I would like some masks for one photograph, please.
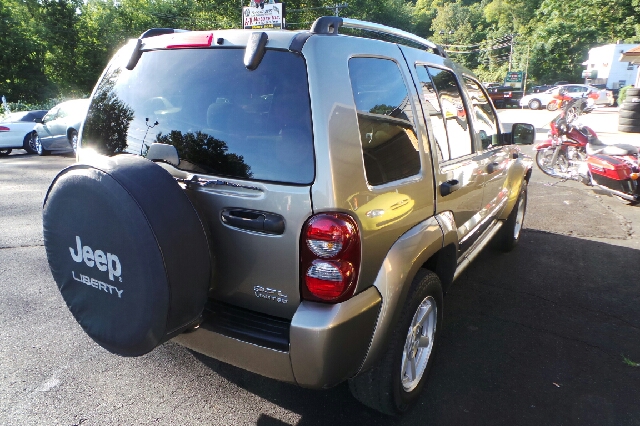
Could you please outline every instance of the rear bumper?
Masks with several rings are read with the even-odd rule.
[[[286,340],[286,325],[288,325],[288,346],[280,340],[272,345],[269,338],[257,339],[252,336],[262,333],[274,333],[274,327],[266,327],[263,331],[247,325],[251,330],[238,331],[236,327],[225,327],[220,325],[220,316],[212,312],[205,314],[203,323],[197,330],[179,335],[172,340],[188,348],[227,363],[267,377],[315,389],[331,387],[358,373],[367,354],[378,318],[381,301],[380,295],[374,286],[344,302],[332,305],[305,301],[301,303],[290,323],[275,327],[284,330]]]

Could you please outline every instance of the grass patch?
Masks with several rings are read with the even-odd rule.
[[[634,362],[628,358],[626,356],[622,355],[623,359],[623,362],[627,365],[633,367],[640,367],[640,363]]]

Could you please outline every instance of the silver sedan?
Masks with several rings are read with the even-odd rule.
[[[78,132],[83,121],[85,120],[89,104],[89,99],[79,99],[65,102],[57,105],[46,114],[40,123],[35,126],[34,138],[33,142],[36,152],[40,155],[46,155],[52,152],[75,152],[77,147],[78,137]]]

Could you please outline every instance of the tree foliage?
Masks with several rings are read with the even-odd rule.
[[[523,70],[528,66],[529,79],[538,82],[552,82],[558,80],[579,81],[583,63],[590,48],[619,41],[629,43],[640,42],[640,0],[382,0],[374,2],[367,0],[354,0],[337,12],[342,16],[376,22],[410,31],[443,45],[453,59],[472,69],[485,81],[501,81],[508,69]],[[127,39],[137,37],[149,27],[170,27],[197,30],[240,27],[241,6],[249,4],[246,0],[1,0],[0,8],[0,94],[15,102],[40,102],[53,97],[75,97],[89,94],[110,57]],[[335,14],[336,1],[316,0],[292,0],[286,2],[288,22],[293,29],[307,29],[318,16]]]

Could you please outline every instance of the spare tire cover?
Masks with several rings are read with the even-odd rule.
[[[44,242],[50,268],[61,293],[72,314],[90,337],[109,351],[124,356],[137,356],[145,354],[195,323],[202,313],[210,284],[211,266],[209,243],[201,220],[187,196],[170,174],[157,164],[137,156],[121,155],[111,158],[103,157],[90,164],[77,164],[61,171],[51,184],[44,203],[43,218]]]

